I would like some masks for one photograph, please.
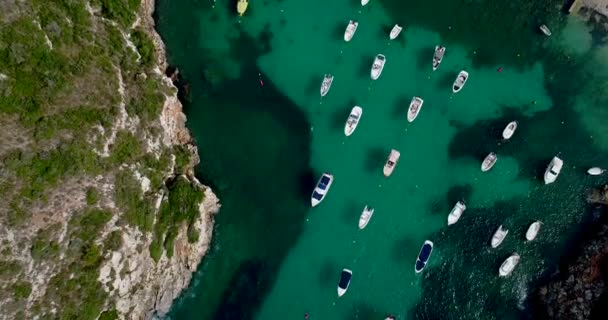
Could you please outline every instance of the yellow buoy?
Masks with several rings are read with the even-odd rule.
[[[248,0],[239,0],[237,4],[237,11],[240,17],[241,16],[245,13],[246,9],[247,11],[248,4]]]

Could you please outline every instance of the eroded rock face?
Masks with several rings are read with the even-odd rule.
[[[174,255],[169,259],[165,254],[157,263],[152,259],[148,250],[152,238],[145,235],[135,228],[127,227],[123,232],[123,246],[111,256],[101,268],[99,280],[104,284],[104,289],[111,293],[115,297],[116,309],[121,315],[126,316],[130,319],[151,319],[155,314],[162,316],[168,312],[174,299],[189,285],[193,273],[208,250],[211,240],[211,230],[213,226],[213,215],[219,210],[219,200],[211,190],[193,181],[204,191],[205,197],[199,208],[201,213],[194,225],[196,229],[201,231],[198,241],[194,243],[188,243],[186,228],[184,224],[175,241],[175,248]]]

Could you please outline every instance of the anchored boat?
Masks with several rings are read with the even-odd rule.
[[[499,269],[499,276],[504,277],[509,276],[518,264],[520,259],[520,256],[516,253],[514,253],[508,258],[503,262]]]
[[[353,37],[356,31],[358,26],[358,22],[354,21],[355,20],[350,20],[350,21],[346,28],[344,35],[344,40],[347,42],[349,42]]]
[[[590,175],[599,176],[597,175],[601,175],[607,170],[597,167],[592,167],[586,172]]]
[[[518,123],[517,121],[512,121],[507,125],[503,131],[502,135],[505,140],[506,140],[510,139],[513,135],[516,129],[517,129]]]
[[[436,46],[433,58],[433,71],[437,70],[442,61],[445,51],[446,48],[442,46]]]
[[[464,70],[462,70],[458,75],[453,84],[453,91],[454,93],[458,93],[463,87],[468,79],[469,73]]]
[[[374,208],[370,207],[366,205],[360,217],[359,224],[358,223],[359,229],[364,229],[372,218],[374,212]]]
[[[368,4],[370,0],[361,0],[361,5],[364,6]]]
[[[389,177],[393,172],[396,165],[400,157],[400,152],[394,149],[392,149],[386,162],[383,169],[383,173],[385,177]]]
[[[402,30],[402,27],[397,24],[395,24],[391,31],[389,36],[390,40],[392,40],[396,39]]]
[[[454,224],[458,221],[462,214],[466,209],[466,206],[463,200],[457,202],[453,208],[448,216],[448,225],[450,225]]]
[[[555,156],[550,163],[547,168],[544,175],[544,180],[545,184],[549,184],[555,182],[555,181],[560,173],[563,166],[563,162],[559,157]]]
[[[350,136],[355,130],[357,126],[362,115],[362,108],[358,106],[354,106],[349,115],[345,125],[344,132],[346,136]]]
[[[333,181],[333,175],[327,173],[323,173],[316,186],[311,196],[311,204],[313,208],[320,203],[325,197],[327,193],[330,188]]]
[[[321,87],[320,92],[322,97],[326,95],[330,89],[334,78],[334,76],[330,74],[325,74]]]
[[[340,297],[344,295],[348,289],[350,282],[352,278],[352,271],[346,268],[342,270],[342,271],[337,289],[338,297]]]
[[[494,234],[491,240],[491,247],[493,248],[497,248],[503,241],[506,237],[509,231],[506,228],[505,230],[501,224]]]
[[[240,16],[244,16],[242,15],[246,12],[248,5],[248,0],[239,0],[237,3],[237,11],[239,15]]]
[[[539,28],[542,33],[547,36],[551,36],[552,34],[550,30],[546,25],[542,24]]]
[[[407,116],[408,122],[412,122],[415,120],[419,113],[424,101],[419,97],[413,97],[410,103],[408,110],[408,114]]]
[[[433,247],[433,242],[426,240],[421,248],[415,264],[415,272],[418,273],[422,272],[426,265],[432,253]]]
[[[497,160],[497,156],[494,152],[490,152],[485,158],[482,163],[481,166],[481,170],[482,172],[486,172],[490,170],[493,167]]]
[[[383,70],[386,60],[385,56],[382,54],[378,54],[375,58],[371,70],[371,76],[372,80],[377,80],[380,76]]]
[[[535,239],[539,231],[541,226],[541,222],[539,221],[535,221],[537,222],[533,222],[529,227],[526,233],[526,239],[529,241],[531,241]]]

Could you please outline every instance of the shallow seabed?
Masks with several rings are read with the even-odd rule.
[[[608,133],[605,124],[606,49],[583,21],[560,15],[560,1],[383,1],[373,0],[363,9],[357,0],[314,0],[250,1],[248,12],[241,19],[234,14],[235,1],[175,1],[158,0],[158,28],[166,42],[171,63],[179,67],[189,87],[184,106],[201,155],[200,177],[218,191],[224,205],[217,218],[213,246],[186,293],[177,301],[170,316],[175,319],[302,319],[306,313],[313,319],[383,319],[389,312],[401,319],[419,318],[438,319],[503,319],[525,315],[530,288],[544,273],[553,271],[569,240],[576,238],[589,218],[583,199],[583,191],[608,179],[585,176],[588,166],[608,166]],[[336,177],[327,199],[311,210],[308,197],[321,172],[330,172]],[[566,162],[557,182],[547,186],[542,183],[543,170],[556,153]],[[414,263],[420,247],[427,238],[436,244],[427,269],[415,275]],[[344,123],[354,104],[363,107],[363,116],[353,136],[344,137]],[[510,277],[498,279],[498,267],[513,251],[522,255],[521,263]],[[401,157],[392,177],[382,176],[382,167],[391,148],[399,149]],[[457,224],[447,228],[446,219],[451,208],[458,199],[466,200],[467,209]],[[343,297],[337,298],[336,287],[342,268],[354,270],[351,286]],[[378,81],[370,80],[370,66],[378,52],[388,57],[384,71]],[[411,96],[421,96],[425,103],[413,124],[405,119]],[[489,239],[501,223],[510,233],[498,249],[490,249]],[[357,229],[358,217],[366,204],[375,207],[375,214],[365,230]],[[453,94],[450,86],[461,69],[469,71],[469,80],[461,93]],[[544,222],[536,241],[527,244],[524,237],[527,226],[536,219]],[[438,43],[447,46],[445,58],[437,71],[431,69],[433,50]],[[325,72],[336,76],[329,94],[321,99],[318,90]],[[491,172],[481,173],[480,162],[491,151],[498,153],[498,160]],[[350,18],[360,22],[352,42],[344,43],[342,34]],[[513,119],[520,123],[512,140],[501,141],[502,128]],[[541,20],[551,26],[554,35],[549,39],[536,32]],[[397,40],[389,41],[388,33],[395,22],[405,26]]]

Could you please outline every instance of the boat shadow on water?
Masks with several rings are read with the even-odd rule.
[[[364,165],[364,169],[368,172],[381,172],[390,150],[380,147],[373,147],[368,149],[366,153]]]
[[[325,288],[329,291],[331,291],[331,289],[335,289],[336,284],[338,279],[339,279],[339,275],[338,271],[344,267],[333,261],[328,261],[323,262],[321,266],[319,273],[319,283],[320,287]]]
[[[428,69],[430,72],[432,69],[432,65],[434,52],[435,48],[433,47],[423,47],[418,50],[416,54],[416,59],[417,67],[420,69]]]
[[[391,115],[393,119],[395,118],[402,119],[406,119],[407,115],[407,113],[411,99],[412,98],[404,95],[400,95],[402,96],[397,97],[394,103],[393,104]]]
[[[342,212],[342,218],[345,224],[352,225],[354,229],[358,220],[365,205],[362,201],[351,200],[348,204],[346,204]]]
[[[370,76],[371,68],[373,64],[375,58],[364,55],[361,58],[360,63],[357,74],[358,76],[363,77],[369,78]]]
[[[359,300],[358,300],[353,303],[352,311],[346,315],[345,320],[360,319],[385,319],[388,313],[381,311],[377,310],[374,306],[369,303]]]
[[[351,109],[354,107],[355,103],[354,101],[350,101],[347,105],[343,105],[332,112],[329,118],[330,119],[329,123],[329,127],[332,132],[340,132],[344,128],[346,120],[349,116]]]
[[[392,256],[394,261],[400,264],[408,265],[414,262],[420,248],[420,244],[417,240],[412,237],[407,236],[403,236],[395,241],[392,250]],[[413,272],[413,266],[412,269]]]

